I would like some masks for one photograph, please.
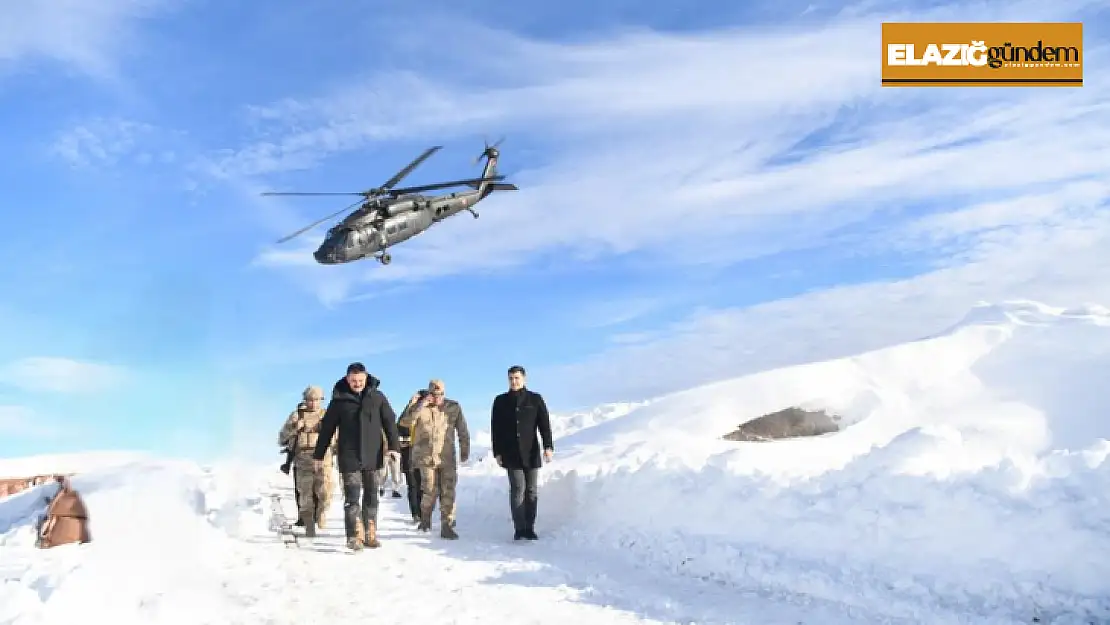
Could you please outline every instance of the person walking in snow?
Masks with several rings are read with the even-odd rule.
[[[334,384],[332,396],[320,425],[319,437],[313,457],[318,465],[323,464],[327,450],[325,441],[337,432],[336,454],[343,487],[344,503],[344,522],[348,548],[358,551],[364,547],[380,548],[377,532],[378,504],[377,472],[384,464],[385,457],[399,457],[396,416],[386,396],[376,388],[380,381],[369,375],[363,363],[356,362],[348,365],[346,375]]]
[[[398,421],[398,427],[401,451],[401,467],[405,477],[408,503],[413,522],[418,524],[421,520],[420,509],[420,472],[414,465],[412,461],[412,419],[414,410],[419,402],[428,394],[427,389],[420,389],[412,396]]]
[[[324,528],[327,508],[330,500],[330,481],[331,459],[335,442],[333,434],[320,440],[319,431],[324,412],[321,405],[324,394],[319,386],[309,386],[302,394],[303,400],[287,419],[279,434],[279,443],[294,449],[293,470],[298,512],[297,524],[305,526],[305,537],[315,537],[317,526]],[[314,461],[314,453],[320,442],[324,450],[324,461],[318,467]]]
[[[491,410],[491,447],[496,463],[506,470],[510,487],[510,508],[515,531],[514,540],[536,540],[535,524],[538,504],[538,473],[544,460],[551,461],[554,451],[549,413],[543,396],[526,388],[526,372],[523,366],[515,365],[508,369],[509,391],[495,397]],[[537,431],[542,441],[542,452],[537,440]]]
[[[445,397],[445,386],[443,380],[430,381],[427,394],[418,401],[412,412],[413,441],[411,454],[413,464],[420,472],[421,498],[419,530],[428,532],[431,527],[431,518],[438,496],[440,508],[440,536],[451,540],[459,538],[455,527],[457,472],[458,462],[468,462],[470,450],[470,438],[466,420],[458,403]],[[455,441],[458,437],[458,461],[456,457]]]

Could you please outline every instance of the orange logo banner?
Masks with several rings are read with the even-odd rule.
[[[882,23],[882,85],[905,87],[1081,87],[1083,83],[1083,50],[1082,23]]]

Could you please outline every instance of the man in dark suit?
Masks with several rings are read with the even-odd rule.
[[[386,452],[393,458],[399,458],[399,444],[395,413],[385,395],[377,389],[378,380],[369,375],[364,365],[357,362],[348,366],[346,376],[336,382],[326,411],[320,423],[317,443],[313,457],[316,465],[321,468],[333,435],[338,429],[335,451],[343,483],[345,529],[348,547],[356,551],[364,547],[376,548],[380,546],[376,529],[378,506],[377,471],[383,467]],[[389,450],[383,449],[383,433]]]
[[[544,460],[551,461],[554,450],[548,410],[542,395],[525,388],[526,372],[522,366],[514,365],[508,369],[509,391],[498,395],[494,400],[491,411],[491,439],[493,454],[498,464],[506,470],[509,479],[511,511],[515,531],[514,540],[538,540],[534,529],[537,511],[538,498],[537,477]],[[537,431],[542,441],[542,452],[537,440]]]

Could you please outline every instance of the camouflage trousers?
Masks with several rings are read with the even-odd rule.
[[[295,487],[298,499],[297,503],[299,519],[306,524],[310,521],[317,524],[319,519],[324,514],[330,502],[330,494],[328,484],[328,470],[317,471],[313,468],[311,458],[296,458],[295,475]]]
[[[440,507],[441,525],[454,527],[455,523],[456,503],[456,491],[458,479],[457,466],[448,464],[437,467],[420,467],[421,505],[421,516],[426,523],[430,521],[438,497]]]

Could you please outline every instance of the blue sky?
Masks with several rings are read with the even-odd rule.
[[[642,2],[560,3],[541,8],[496,0],[415,3],[402,11],[385,2],[236,4],[199,0],[68,2],[3,8],[15,30],[0,32],[1,215],[0,312],[0,425],[13,434],[0,441],[0,456],[95,448],[135,448],[204,457],[269,454],[276,429],[307,383],[330,386],[352,359],[366,362],[396,406],[430,377],[441,377],[480,426],[510,364],[522,363],[556,410],[644,398],[767,367],[838,356],[931,333],[981,299],[1042,298],[1061,305],[1105,300],[1108,139],[1102,20],[1106,3],[866,3],[816,7],[807,3]],[[878,86],[879,23],[884,19],[1086,19],[1087,85],[1080,90],[882,90]],[[313,266],[310,254],[326,226],[279,247],[272,241],[342,206],[329,200],[259,198],[260,190],[357,190],[378,185],[430,144],[446,146],[405,181],[414,184],[471,175],[484,138],[504,136],[502,170],[522,191],[487,199],[476,222],[465,214],[394,250],[392,265]],[[1037,154],[1038,168],[1014,166],[1021,153]]]

